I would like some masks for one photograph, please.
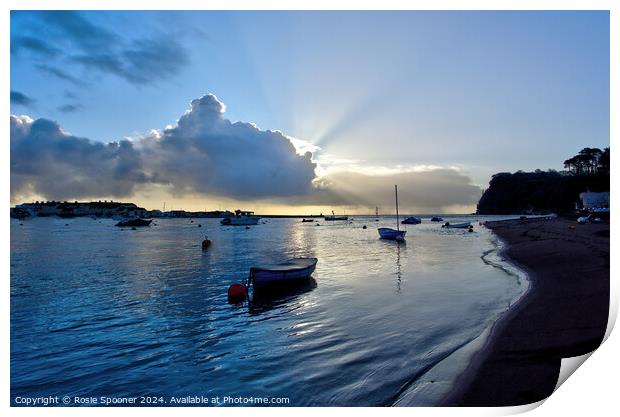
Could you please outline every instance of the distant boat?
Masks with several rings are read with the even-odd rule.
[[[123,220],[118,222],[115,226],[122,227],[140,227],[149,226],[153,220],[152,219],[148,220],[139,218],[135,218],[133,219]]]
[[[400,223],[403,224],[418,224],[422,223],[422,219],[418,218],[412,216],[405,219]]]
[[[332,210],[332,216],[325,216],[324,219],[326,221],[344,221],[348,220],[348,216],[336,216]]]
[[[248,279],[248,285],[253,285],[255,290],[267,287],[280,285],[293,284],[309,278],[314,271],[318,260],[317,258],[294,258],[282,263],[276,264],[270,264],[251,267]]]
[[[378,232],[381,239],[401,241],[404,241],[404,236],[405,238],[406,231],[400,231],[399,226],[398,201],[397,185],[395,185],[395,190],[396,212],[396,223],[397,229],[385,228],[378,228]]]
[[[444,219],[440,217],[436,216],[435,216],[431,218],[431,221],[434,222],[439,222],[444,221]]]
[[[471,226],[471,222],[457,223],[451,224],[450,222],[446,222],[442,227],[449,228],[454,228],[465,229],[470,227]]]
[[[302,223],[305,222],[314,222],[314,219],[302,219]]]
[[[257,225],[260,220],[260,217],[254,215],[254,212],[250,211],[246,211],[236,210],[234,216],[227,217],[221,220],[221,225],[240,226],[244,226]]]

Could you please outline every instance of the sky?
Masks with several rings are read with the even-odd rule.
[[[384,213],[393,212],[393,185],[398,182],[401,211],[413,213],[471,212],[493,173],[563,168],[562,162],[584,147],[609,147],[609,13],[605,11],[430,12],[122,11],[12,11],[11,16],[11,199],[13,203],[41,199],[72,200],[108,199],[132,201],[150,209],[166,207],[191,210],[243,208],[263,213],[313,213],[322,212],[373,213],[376,205]]]

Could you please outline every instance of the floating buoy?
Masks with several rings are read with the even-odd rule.
[[[473,226],[470,226],[468,230],[468,232],[473,232],[474,231]]]
[[[198,224],[198,227],[202,227],[201,224]]]
[[[69,226],[69,224],[65,224],[65,226]]]
[[[23,223],[18,224],[21,226],[23,226]]]
[[[131,231],[132,230],[137,230],[136,227],[132,227]]]
[[[228,291],[228,301],[231,303],[238,303],[243,301],[247,296],[247,289],[245,285],[237,283],[234,283],[229,286]]]
[[[366,229],[367,229],[367,226],[365,225],[361,228]]]
[[[317,222],[316,226],[320,226],[319,222],[318,224]]]
[[[190,223],[194,223],[194,220],[190,220]]]
[[[204,239],[202,242],[202,249],[204,250],[208,249],[211,244],[211,241],[208,239]]]
[[[245,227],[246,230],[251,228],[248,226]]]

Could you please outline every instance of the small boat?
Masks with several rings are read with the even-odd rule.
[[[451,224],[450,222],[446,222],[442,227],[449,228],[453,228],[466,229],[470,227],[471,226],[471,222],[457,223]]]
[[[389,228],[379,228],[378,231],[379,234],[381,239],[394,240],[404,240],[405,235],[407,231],[402,231]]]
[[[421,224],[422,222],[423,221],[419,218],[415,217],[412,216],[405,219],[400,223],[403,224]]]
[[[149,226],[153,220],[151,218],[150,220],[139,218],[135,218],[133,219],[123,220],[118,222],[115,226],[122,227],[140,227]]]
[[[302,223],[307,222],[314,222],[314,219],[302,219]]]
[[[440,222],[444,220],[443,218],[436,216],[435,216],[431,218],[431,222]]]
[[[233,216],[227,217],[221,220],[221,225],[240,226],[244,226],[257,225],[261,218],[254,215],[254,212],[248,211],[235,210],[235,215]]]
[[[254,285],[254,290],[274,285],[282,285],[298,283],[300,281],[308,279],[314,271],[318,260],[317,258],[295,258],[279,264],[256,266],[250,268],[248,280],[248,285]]]
[[[336,216],[332,210],[332,215],[330,216],[324,216],[324,220],[327,221],[344,221],[348,220],[348,216]]]
[[[397,229],[385,228],[378,228],[378,232],[381,239],[401,241],[404,241],[406,231],[400,231],[399,226],[398,201],[397,185],[395,185],[395,190],[396,212],[396,223]]]

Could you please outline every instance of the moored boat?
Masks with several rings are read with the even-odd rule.
[[[135,219],[129,219],[120,221],[114,226],[123,227],[142,227],[151,225],[152,219],[146,220],[148,219],[137,218],[133,218]]]
[[[452,224],[450,222],[446,222],[442,227],[449,228],[453,228],[466,229],[470,227],[471,226],[471,222],[456,223]]]
[[[404,241],[404,236],[405,238],[406,231],[401,231],[399,228],[399,223],[398,200],[398,196],[397,185],[395,185],[395,192],[396,214],[396,223],[397,229],[385,228],[378,228],[378,232],[381,239],[401,241]]]
[[[302,219],[302,223],[305,222],[314,222],[314,219],[304,219],[306,218]]]
[[[324,220],[327,221],[344,221],[348,220],[348,216],[336,216],[332,210],[332,215],[330,216],[324,216]]]
[[[400,223],[403,224],[421,224],[422,222],[423,221],[419,218],[415,217],[412,216],[405,219]]]
[[[293,284],[309,278],[315,270],[318,258],[294,258],[282,263],[276,264],[270,264],[259,266],[255,266],[250,269],[248,280],[248,285],[253,285],[255,290],[271,286]]]
[[[246,211],[236,210],[234,216],[227,217],[221,220],[221,225],[240,226],[246,226],[257,225],[261,218],[254,215],[254,212],[250,211]]]
[[[438,216],[435,216],[431,218],[431,222],[440,222],[444,220],[444,219]]]
[[[404,240],[406,232],[406,231],[397,230],[389,228],[379,228],[378,231],[379,234],[381,239],[394,240]]]

